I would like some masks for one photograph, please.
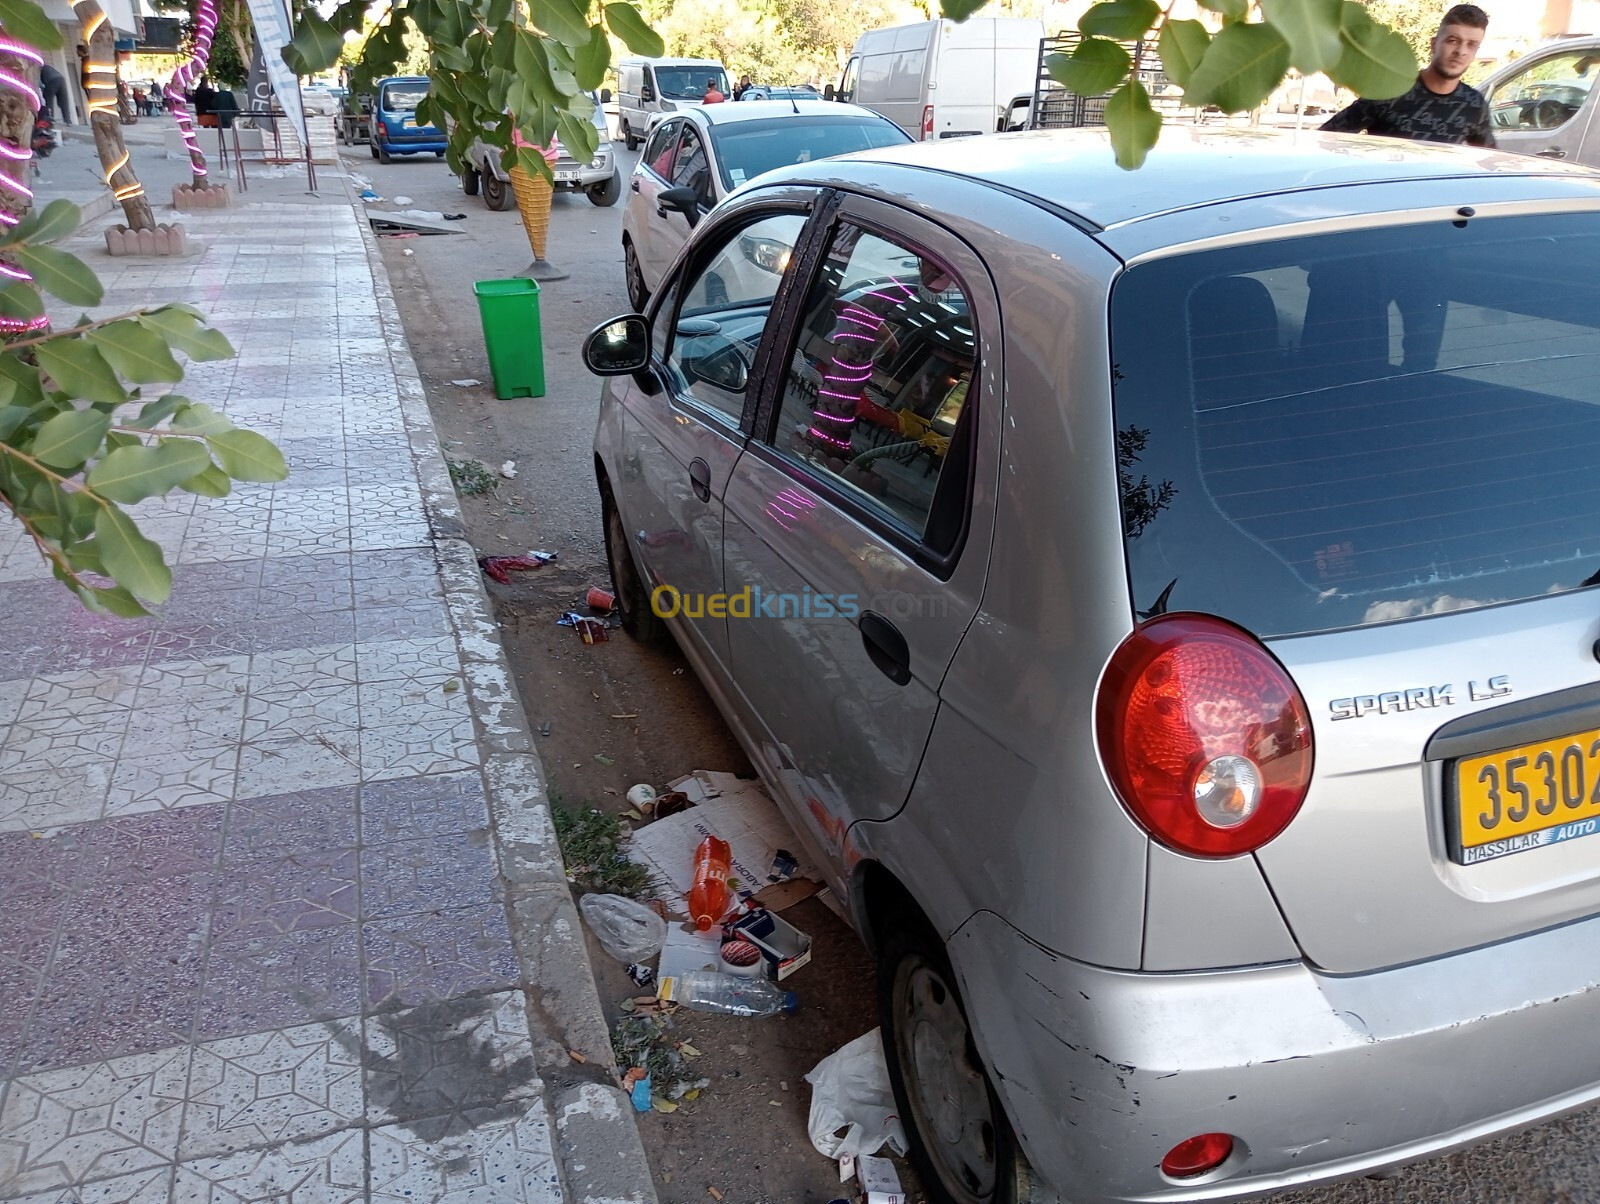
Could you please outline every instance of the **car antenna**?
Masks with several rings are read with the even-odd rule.
[[[789,89],[789,100],[790,98],[793,112],[797,115],[800,113],[794,93],[794,89]]]

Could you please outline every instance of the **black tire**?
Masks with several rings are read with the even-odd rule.
[[[440,150],[434,152],[436,159],[443,159],[445,156],[445,151]]]
[[[648,644],[661,642],[669,635],[664,620],[651,609],[648,594],[633,557],[630,541],[608,484],[603,481],[600,486],[606,552],[619,616],[623,629],[638,642]]]
[[[370,148],[371,157],[375,160],[379,158],[379,150],[376,141],[371,141],[369,150]]]
[[[468,196],[475,196],[479,194],[480,180],[479,173],[471,167],[463,167],[461,179],[464,194]]]
[[[621,181],[620,172],[614,170],[612,174],[603,184],[596,185],[587,190],[588,199],[596,206],[607,207],[615,205],[621,194]]]
[[[642,140],[636,136],[625,120],[622,124],[623,135],[626,148],[630,151],[637,150]]]
[[[887,1067],[909,1143],[909,1154],[932,1204],[1015,1204],[1019,1196],[1019,1151],[1012,1131],[979,1057],[944,944],[922,916],[902,910],[885,918],[878,955],[877,985]]]
[[[625,237],[623,243],[625,262],[625,278],[628,296],[635,312],[642,313],[649,302],[650,291],[643,281],[642,274],[635,249],[630,239]]]
[[[489,209],[495,211],[506,211],[516,207],[515,195],[508,181],[502,181],[492,170],[482,174],[481,179],[482,198]]]
[[[387,149],[380,146],[377,151],[377,157],[381,163],[387,165],[393,163],[393,158]]]

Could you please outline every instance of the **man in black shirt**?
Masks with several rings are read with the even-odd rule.
[[[1473,4],[1458,4],[1447,12],[1432,43],[1432,57],[1409,92],[1390,100],[1359,99],[1320,127],[1324,131],[1350,133],[1358,132],[1416,140],[1494,147],[1488,106],[1480,92],[1461,82],[1461,77],[1474,61],[1488,23],[1487,13]]]

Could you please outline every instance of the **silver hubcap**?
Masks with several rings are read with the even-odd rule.
[[[630,288],[630,299],[636,306],[641,305],[645,290],[635,250],[630,242],[626,250],[625,258]]]
[[[996,1185],[996,1130],[984,1074],[973,1054],[967,1023],[955,996],[940,974],[924,960],[915,957],[904,960],[897,974],[896,1006],[904,1021],[895,1027],[902,1069],[909,1070],[908,1093],[919,1131],[944,1185],[956,1199],[978,1204],[992,1199]]]

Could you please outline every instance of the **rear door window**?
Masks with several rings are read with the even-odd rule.
[[[1112,295],[1112,349],[1122,518],[1135,610],[1200,610],[1223,615],[1264,636],[1319,631],[1492,605],[1600,583],[1600,237],[1589,215],[1555,215],[1402,226],[1278,241],[1156,260],[1127,270]]]

